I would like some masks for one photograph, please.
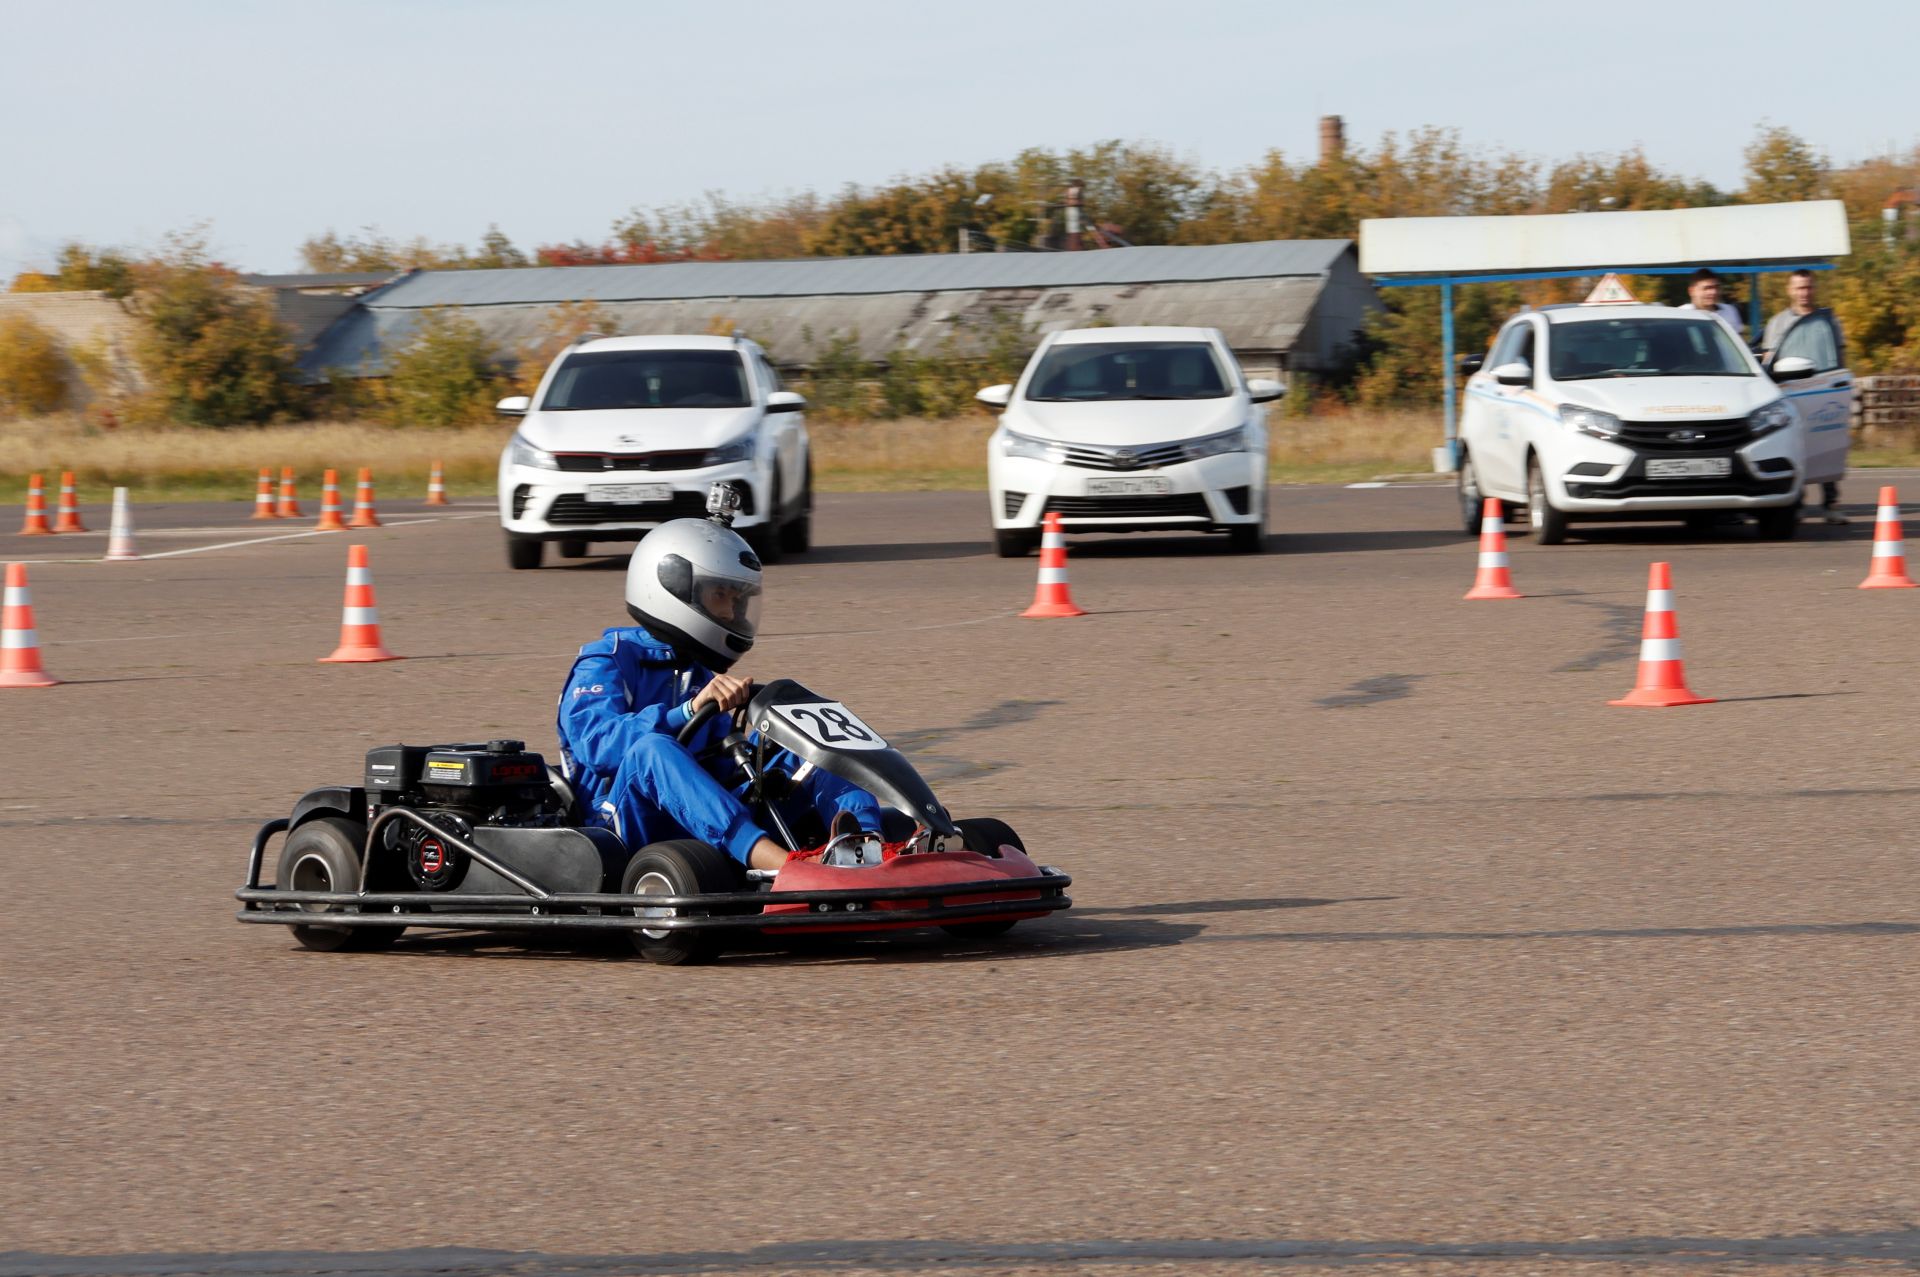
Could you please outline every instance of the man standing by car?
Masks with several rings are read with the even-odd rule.
[[[1815,304],[1815,279],[1812,271],[1800,268],[1789,275],[1787,287],[1789,305],[1771,317],[1765,327],[1761,343],[1763,362],[1769,366],[1789,331],[1804,318],[1819,314],[1831,325],[1838,348],[1837,364],[1845,365],[1844,338],[1838,318],[1828,309]],[[1823,506],[1826,524],[1839,526],[1849,523],[1848,517],[1838,511],[1839,483],[1834,481],[1823,482]]]
[[[1721,287],[1718,275],[1710,268],[1702,267],[1694,272],[1688,286],[1689,301],[1677,309],[1706,311],[1715,315],[1738,335],[1745,336],[1738,308],[1721,300]]]

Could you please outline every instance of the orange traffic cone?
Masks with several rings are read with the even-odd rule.
[[[279,518],[275,506],[273,478],[271,468],[261,467],[258,476],[254,512],[252,516],[253,520],[269,520]]]
[[[48,535],[53,533],[53,528],[49,525],[46,509],[42,476],[34,473],[30,478],[25,518],[20,535]]]
[[[301,513],[296,496],[294,471],[292,467],[283,467],[281,471],[277,517],[300,517]]]
[[[350,528],[376,528],[381,526],[374,509],[373,485],[370,467],[360,467],[353,515],[345,525]]]
[[[383,646],[367,549],[365,545],[351,545],[349,553],[340,645],[331,655],[320,659],[321,663],[355,663],[387,661],[401,659]]]
[[[54,527],[55,533],[86,532],[79,510],[73,471],[62,472],[62,478],[57,515]]]
[[[1058,513],[1048,512],[1044,519],[1037,586],[1033,604],[1020,616],[1037,618],[1076,617],[1087,614],[1073,602],[1069,589],[1064,532]]]
[[[1907,575],[1896,487],[1888,485],[1880,488],[1870,573],[1858,588],[1866,589],[1915,588],[1916,583]]]
[[[437,459],[432,462],[428,483],[425,504],[429,506],[445,506],[450,504],[445,495],[442,467],[441,462]]]
[[[0,688],[48,687],[60,682],[46,673],[42,667],[28,583],[27,567],[24,562],[8,563],[5,577],[4,602],[0,609]]]
[[[320,516],[314,531],[330,531],[343,530],[346,526],[342,517],[336,470],[327,469],[324,473]]]
[[[124,487],[115,487],[113,496],[108,547],[103,561],[132,561],[141,558],[134,546],[133,528],[128,497],[128,490]]]
[[[1504,505],[1498,498],[1488,497],[1484,501],[1476,578],[1472,589],[1463,596],[1465,600],[1516,599],[1525,597],[1511,583],[1503,515]]]
[[[1670,564],[1656,561],[1651,566],[1636,687],[1624,698],[1608,702],[1616,706],[1658,707],[1710,703],[1713,699],[1698,696],[1687,687],[1683,665],[1682,652],[1672,600]]]

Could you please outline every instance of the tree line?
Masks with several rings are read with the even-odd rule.
[[[954,252],[963,234],[977,250],[1024,250],[1058,244],[1066,184],[1079,182],[1092,244],[1216,244],[1257,240],[1354,237],[1363,218],[1679,208],[1829,198],[1846,202],[1855,249],[1822,284],[1849,335],[1851,363],[1862,372],[1916,366],[1920,359],[1920,222],[1910,219],[1889,235],[1880,212],[1895,192],[1920,190],[1920,151],[1842,169],[1784,126],[1762,126],[1744,150],[1743,184],[1732,190],[1656,168],[1639,148],[1550,162],[1470,147],[1454,129],[1424,128],[1307,161],[1276,151],[1243,168],[1214,172],[1153,143],[1110,141],[1068,150],[1030,149],[1008,161],[944,168],[874,186],[742,201],[717,193],[686,205],[634,208],[599,237],[521,249],[495,226],[473,247],[391,238],[372,228],[344,236],[328,229],[299,246],[304,268],[319,273]],[[188,234],[149,256],[72,244],[61,249],[52,270],[16,276],[14,291],[96,289],[121,300],[147,323],[140,358],[149,383],[165,388],[127,411],[208,425],[302,412],[302,396],[291,388],[292,350],[230,270],[206,257],[204,237]],[[1433,402],[1440,391],[1437,290],[1390,290],[1354,351],[1350,373],[1319,388],[1322,395],[1367,405]],[[503,378],[502,364],[523,363],[538,351],[491,351],[473,328],[446,317],[428,324],[420,356],[442,373],[441,407],[362,404],[397,420],[423,421],[471,417],[484,392],[453,394],[445,385]],[[1518,305],[1568,299],[1574,284],[1545,282],[1460,287],[1455,304],[1460,343],[1472,350]],[[960,354],[932,352],[882,396],[848,394],[848,413],[914,402],[922,411],[959,403]],[[7,378],[22,340],[0,325],[0,408],[21,401]],[[1676,279],[1632,280],[1637,293],[1652,300],[1682,300]],[[1745,287],[1762,286],[1766,311],[1785,303],[1781,283],[1733,281],[1731,300],[1743,303]],[[845,335],[825,334],[823,363],[844,364]],[[887,377],[890,363],[845,376],[847,383]],[[372,392],[339,384],[336,403]],[[993,362],[1016,353],[1000,333]]]

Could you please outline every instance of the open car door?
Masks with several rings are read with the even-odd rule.
[[[1808,484],[1839,481],[1847,467],[1853,393],[1853,375],[1843,365],[1843,350],[1838,331],[1829,311],[1817,310],[1802,317],[1790,328],[1770,357],[1773,362],[1790,357],[1806,358],[1814,365],[1813,375],[1787,383],[1784,389],[1801,422],[1805,445]]]

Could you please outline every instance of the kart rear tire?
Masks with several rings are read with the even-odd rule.
[[[320,817],[302,823],[286,840],[278,864],[275,881],[279,888],[288,890],[357,891],[361,874],[361,852],[366,830],[356,822],[340,817]],[[372,952],[390,947],[403,931],[403,927],[361,927],[353,928],[298,925],[291,927],[295,940],[306,948],[323,952]],[[317,913],[329,912],[333,906],[315,905],[303,907]]]
[[[1024,852],[1024,845],[1015,831],[1006,823],[995,818],[971,818],[954,822],[962,835],[968,849],[991,858],[1000,858],[999,849],[1003,844],[1010,844]],[[1006,934],[1016,925],[1017,920],[996,919],[943,925],[942,930],[960,939],[990,939]]]
[[[537,539],[513,536],[509,534],[506,541],[507,560],[513,570],[531,570],[540,568],[544,547],[543,542]]]
[[[634,855],[622,877],[621,894],[686,895],[745,891],[748,886],[740,866],[724,853],[700,841],[688,839],[650,843]],[[661,931],[654,935],[638,929],[626,933],[635,951],[649,962],[661,965],[690,965],[711,961],[724,948],[720,936],[712,932],[686,931]]]

